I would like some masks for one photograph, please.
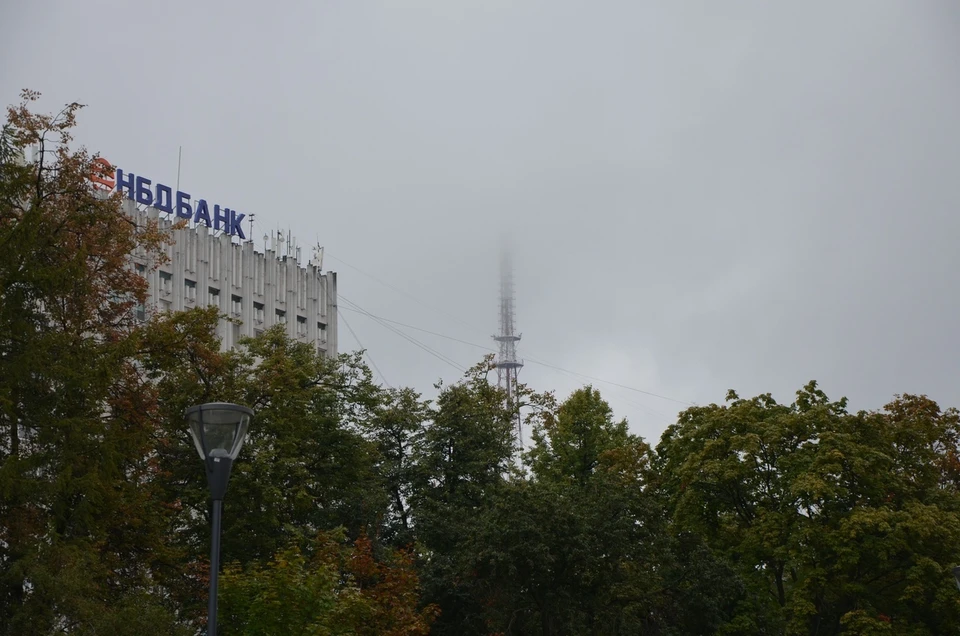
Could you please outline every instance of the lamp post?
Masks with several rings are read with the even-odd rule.
[[[217,636],[217,598],[219,567],[222,506],[233,462],[241,450],[253,413],[251,409],[231,403],[207,403],[188,408],[184,415],[197,450],[204,461],[212,500],[210,583],[208,610],[208,636]]]

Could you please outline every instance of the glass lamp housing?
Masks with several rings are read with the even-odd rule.
[[[252,409],[231,403],[209,403],[191,407],[185,411],[185,417],[189,426],[190,433],[201,459],[222,458],[236,459],[243,445],[253,413]]]

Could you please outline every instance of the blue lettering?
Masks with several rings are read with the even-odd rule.
[[[230,234],[235,235],[242,239],[246,238],[241,227],[241,223],[245,215],[243,214],[236,214],[235,210],[230,210]]]
[[[173,214],[172,193],[171,187],[158,183],[156,186],[156,195],[154,205],[157,209],[167,214]]]
[[[132,173],[124,173],[122,169],[116,168],[115,189],[122,194],[126,190],[126,197],[146,206],[152,205],[162,212],[169,214],[175,213],[178,218],[191,220],[196,224],[203,222],[207,227],[211,227],[216,231],[223,231],[244,240],[247,239],[241,226],[246,214],[239,214],[234,210],[214,204],[212,220],[208,202],[204,199],[197,199],[195,206],[191,204],[191,194],[181,191],[176,191],[176,204],[173,200],[173,190],[168,186],[161,183],[155,184],[155,191],[151,190],[152,181],[144,177],[139,177]]]
[[[191,219],[193,215],[192,212],[192,207],[189,202],[190,198],[189,194],[181,191],[177,191],[177,198],[176,215],[181,218],[187,219]]]
[[[150,191],[151,180],[141,177],[136,177],[136,199],[137,203],[149,206],[153,203],[153,196],[151,190]]]
[[[214,209],[214,222],[213,226],[215,230],[220,230],[222,229],[229,232],[230,216],[230,210],[226,208],[221,209],[219,205],[215,204]]]
[[[210,227],[212,223],[210,217],[207,202],[203,199],[199,199],[195,205],[195,209],[194,222],[195,224],[203,221],[206,226]]]
[[[125,186],[127,190],[127,195],[132,201],[135,197],[135,175],[132,173],[128,174],[125,180],[123,170],[118,168],[116,178],[116,187],[117,191],[122,193]]]

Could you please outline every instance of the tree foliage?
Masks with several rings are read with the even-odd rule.
[[[157,396],[145,383],[134,361],[141,333],[133,324],[130,308],[145,299],[146,283],[128,267],[127,255],[137,246],[155,250],[164,238],[152,227],[135,227],[122,212],[118,197],[101,197],[88,187],[86,178],[100,168],[86,151],[68,147],[80,104],[70,104],[55,115],[37,115],[28,109],[39,95],[25,90],[21,105],[9,109],[0,168],[0,427],[0,609],[0,632],[39,635],[55,629],[92,634],[122,613],[138,620],[115,622],[116,633],[134,633],[148,616],[171,615],[174,610],[152,593],[151,570],[167,566],[175,556],[164,549],[159,530],[164,511],[155,507],[150,456]],[[22,159],[31,148],[37,155],[33,162]]]
[[[960,537],[956,483],[957,411],[941,412],[936,404],[922,396],[900,396],[879,412],[847,413],[845,399],[832,403],[813,382],[799,391],[793,405],[780,405],[769,394],[746,400],[731,392],[727,404],[689,409],[665,434],[658,449],[676,523],[703,536],[714,551],[736,567],[747,587],[738,616],[730,623],[728,633],[865,633],[940,634],[956,625],[958,606],[949,569],[957,560]]]
[[[387,560],[375,560],[372,542],[363,534],[350,545],[345,543],[343,531],[318,533],[306,554],[297,543],[282,550],[264,565],[254,561],[243,568],[238,565],[228,566],[223,577],[222,607],[225,635],[264,636],[275,634],[298,634],[324,636],[427,636],[436,613],[436,607],[418,608],[419,597],[418,580],[410,555],[394,551]]]

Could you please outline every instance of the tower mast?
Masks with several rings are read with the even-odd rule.
[[[516,356],[516,345],[522,337],[514,333],[515,321],[513,272],[511,255],[508,247],[504,246],[501,252],[500,267],[500,289],[499,334],[494,336],[499,346],[498,357],[496,363],[499,387],[505,391],[508,412],[515,413],[518,441],[522,447],[522,423],[519,407],[516,403],[517,379],[518,373],[523,364]]]

